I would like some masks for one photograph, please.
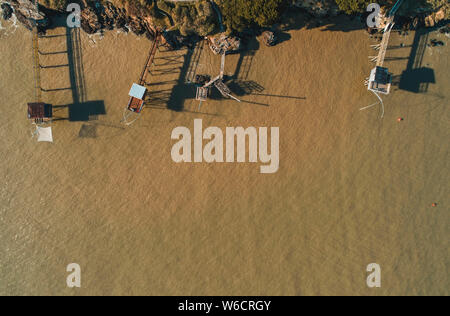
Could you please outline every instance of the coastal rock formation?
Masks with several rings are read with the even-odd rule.
[[[292,5],[296,7],[304,9],[312,15],[322,17],[327,15],[331,16],[335,16],[339,13],[339,9],[334,0],[293,0]]]
[[[8,20],[12,17],[13,11],[12,7],[8,4],[6,3],[2,3],[1,6],[2,12],[2,16],[4,20]]]
[[[19,22],[21,22],[27,29],[31,30],[34,26],[34,21],[37,21],[40,27],[46,27],[49,23],[49,22],[44,13],[38,11],[35,6],[33,2],[29,0],[11,0],[11,4],[14,9],[14,13],[16,16]]]
[[[276,43],[276,37],[274,33],[275,32],[269,31],[264,31],[262,35],[262,39],[265,45],[268,46],[274,46]]]
[[[95,33],[103,29],[111,30],[116,29],[121,29],[125,31],[128,31],[127,25],[130,19],[127,17],[126,10],[117,8],[110,2],[105,2],[104,4],[95,7],[91,7],[87,6],[82,10],[81,17],[81,26],[84,31],[89,34]],[[139,23],[131,22],[130,27],[135,33],[139,35],[143,34],[142,28]]]
[[[81,26],[84,31],[89,34],[96,33],[104,29],[108,30],[119,29],[126,32],[130,30],[137,35],[142,35],[149,32],[147,32],[146,24],[143,18],[136,16],[128,16],[126,9],[115,7],[111,2],[105,2],[104,4],[93,7],[88,6],[83,9],[81,15]],[[151,34],[145,34],[150,38],[151,38]]]
[[[448,12],[447,13],[445,8],[441,8],[440,10],[425,17],[425,26],[428,27],[433,27],[437,24],[444,20],[449,13],[450,12]],[[447,7],[447,11],[449,11],[448,9]]]
[[[199,38],[207,37],[210,43],[210,48],[217,54],[239,50],[243,42],[259,34],[256,29],[246,36],[245,29],[234,29],[232,25],[227,24],[228,29],[226,33],[221,33],[214,36],[207,36],[219,30],[217,26],[222,19],[219,11],[227,8],[224,1],[220,1],[216,9],[211,3],[205,0],[191,5],[181,5],[173,3],[159,1],[156,6],[152,1],[130,1],[126,0],[92,1],[81,0],[81,27],[86,33],[91,34],[104,30],[120,29],[126,32],[131,31],[137,35],[145,35],[148,39],[153,39],[157,28],[161,30],[165,29],[169,31],[164,33],[162,44],[171,49],[176,49],[185,45],[189,46]],[[7,0],[11,4],[3,3],[1,7],[3,18],[8,20],[14,13],[18,21],[31,30],[36,19],[40,32],[44,32],[50,23],[50,19],[53,15],[66,14],[63,2],[57,1],[41,1],[39,13],[32,0]],[[410,28],[416,28],[424,25],[429,27],[433,27],[450,17],[450,4],[444,0],[427,0],[428,6],[410,4],[403,6],[399,15]],[[290,0],[290,4],[307,12],[314,21],[311,25],[321,25],[321,18],[342,14],[335,0]],[[266,44],[270,45],[274,43],[270,35]],[[229,35],[234,34],[239,30],[239,38]],[[226,10],[233,12],[233,5]]]
[[[100,22],[106,29],[111,30],[115,28],[123,29],[127,23],[127,17],[125,9],[121,9],[117,8],[110,2],[106,2],[103,6],[100,11]]]
[[[101,30],[102,26],[99,21],[99,18],[93,8],[88,7],[84,9],[83,9],[81,13],[81,27],[85,32],[89,34],[93,34]]]
[[[135,34],[137,35],[141,35],[145,33],[146,31],[145,25],[141,19],[137,17],[131,17],[129,20],[128,25],[129,29]]]

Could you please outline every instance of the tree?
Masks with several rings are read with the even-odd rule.
[[[284,10],[290,2],[289,0],[221,0],[219,4],[224,18],[224,22],[230,30],[237,30],[239,31],[245,28],[255,25],[264,27],[272,25],[278,21]]]
[[[368,5],[374,1],[370,0],[336,0],[336,2],[341,10],[342,10],[348,14],[351,14],[365,11]]]
[[[368,5],[375,2],[381,5],[391,4],[391,3],[396,1],[394,0],[380,0],[376,1],[372,0],[335,0],[341,10],[348,14],[361,13],[366,11]]]

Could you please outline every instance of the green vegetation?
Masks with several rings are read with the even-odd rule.
[[[193,34],[197,34],[201,36],[205,36],[211,34],[216,30],[218,21],[217,17],[210,2],[206,0],[202,0],[192,4],[186,3],[176,3],[160,0],[157,4],[158,8],[162,10],[171,16],[175,27],[179,29],[180,33],[185,36]]]
[[[376,2],[372,0],[336,0],[336,2],[341,10],[347,13],[347,14],[351,14],[366,11],[367,6],[371,3]]]
[[[423,0],[421,1],[417,1],[412,4],[412,6],[416,6],[421,2],[427,2],[421,6],[423,7],[421,8],[425,8],[426,11],[431,12],[429,11],[435,12],[441,9],[444,14],[445,19],[450,19],[450,2],[447,0]]]
[[[219,20],[215,9],[212,0],[201,0],[197,2],[173,2],[162,0],[109,0],[115,6],[127,9],[127,14],[132,16],[151,17],[154,24],[165,28],[170,26],[172,30],[178,29],[183,36],[194,34],[205,36],[218,31]],[[223,16],[223,23],[228,32],[239,31],[253,27],[269,27],[278,22],[284,11],[295,0],[214,0]],[[430,13],[441,9],[446,19],[450,19],[450,5],[448,0],[405,0],[398,13],[402,15],[415,15],[419,12]],[[397,0],[327,0],[334,1],[342,11],[348,14],[363,13],[371,2],[375,2],[383,6],[392,7]],[[39,0],[41,4],[48,8],[64,12],[68,3],[73,2],[81,3],[81,0]],[[93,5],[94,0],[87,0],[88,4]],[[99,0],[103,4],[108,0]]]
[[[68,0],[43,0],[38,2],[48,8],[59,11],[65,11],[69,2]]]
[[[449,18],[450,12],[450,5],[448,0],[405,0],[400,8],[401,9],[397,12],[401,15],[413,15],[419,12],[429,13],[442,9],[445,13],[446,18]],[[383,6],[385,5],[391,8],[398,0],[380,0],[376,1],[372,0],[335,0],[341,10],[348,14],[351,14],[364,12],[369,4],[375,2]]]
[[[264,27],[271,26],[279,20],[284,10],[291,2],[290,0],[217,0],[218,5],[219,5],[224,18],[224,23],[230,31],[232,30],[236,30],[240,31],[247,27],[256,26]]]

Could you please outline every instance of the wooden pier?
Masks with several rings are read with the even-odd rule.
[[[126,125],[130,125],[136,121],[139,115],[142,111],[144,107],[145,102],[145,98],[147,91],[147,77],[154,60],[159,47],[160,42],[162,38],[162,32],[157,32],[154,37],[154,39],[148,55],[143,69],[140,76],[138,83],[133,84],[129,94],[130,98],[127,106],[124,111],[123,118],[122,122]],[[132,115],[136,116],[132,119],[130,119],[131,114]]]
[[[384,63],[385,57],[389,42],[391,32],[394,25],[393,18],[389,21],[389,22],[384,30],[382,41],[379,47],[379,53],[377,57],[377,60],[376,65],[380,67],[382,67]]]
[[[146,83],[146,78],[148,73],[149,73],[151,65],[153,64],[156,53],[159,46],[159,42],[161,41],[161,36],[162,34],[158,32],[155,36],[154,40],[145,64],[140,77],[139,82],[140,85],[145,85]]]
[[[35,99],[36,103],[42,102],[41,101],[42,95],[41,84],[40,67],[41,69],[40,63],[39,52],[38,31],[36,26],[34,29],[33,27],[32,38],[33,60],[34,79],[35,91]]]

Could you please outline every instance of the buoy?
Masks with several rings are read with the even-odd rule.
[[[437,203],[432,203],[432,206],[435,207],[437,206]]]
[[[398,122],[402,122],[404,119],[401,117],[400,116],[397,120]]]

